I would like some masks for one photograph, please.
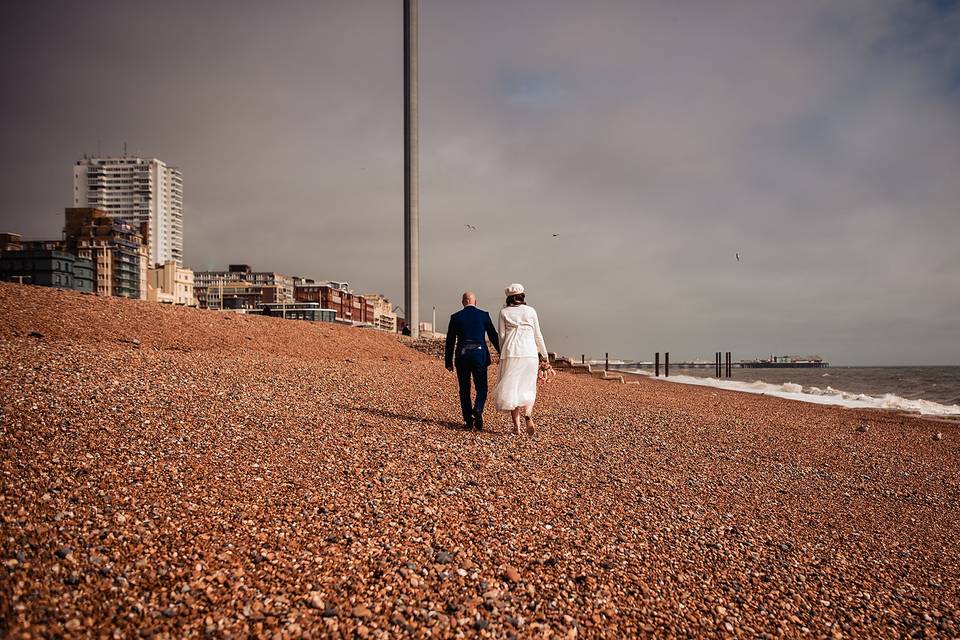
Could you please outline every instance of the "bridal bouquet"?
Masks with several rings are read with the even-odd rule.
[[[548,382],[549,378],[556,375],[556,372],[552,366],[546,361],[540,362],[538,373],[538,380],[544,382]]]

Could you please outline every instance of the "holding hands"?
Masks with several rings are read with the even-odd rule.
[[[547,382],[549,378],[555,376],[556,372],[552,366],[550,365],[548,361],[542,361],[539,366],[538,375],[538,380],[542,382]]]

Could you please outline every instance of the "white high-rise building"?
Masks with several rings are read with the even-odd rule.
[[[74,207],[92,207],[102,210],[112,217],[125,219],[134,225],[148,222],[149,237],[145,239],[149,247],[149,262],[151,266],[173,261],[182,267],[183,245],[183,182],[180,170],[154,158],[148,159],[124,155],[120,157],[86,158],[79,160],[74,167]]]

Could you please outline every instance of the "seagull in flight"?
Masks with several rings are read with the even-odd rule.
[[[561,234],[555,233],[554,233],[553,232],[552,237],[557,237]]]
[[[469,224],[465,224],[465,227],[469,230],[476,231],[477,229],[477,227],[473,225]]]
[[[738,262],[740,262],[740,255],[737,251],[736,256],[737,263]]]

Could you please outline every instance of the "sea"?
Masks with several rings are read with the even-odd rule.
[[[831,367],[819,369],[747,368],[732,368],[732,378],[717,379],[713,368],[671,368],[670,378],[661,378],[672,382],[707,386],[757,394],[770,395],[820,404],[829,404],[857,408],[891,409],[931,416],[960,417],[960,366],[892,367]],[[652,376],[652,371],[646,368],[626,371]]]

